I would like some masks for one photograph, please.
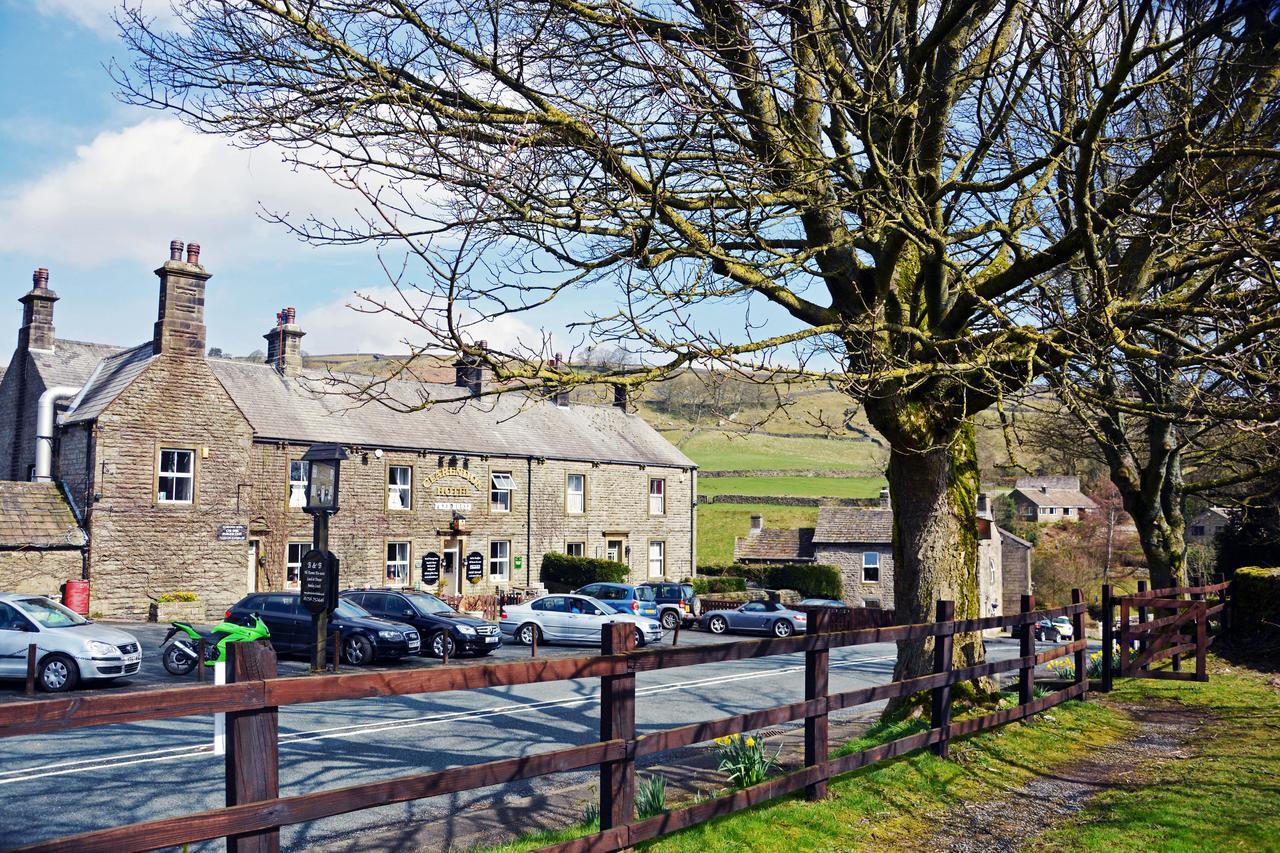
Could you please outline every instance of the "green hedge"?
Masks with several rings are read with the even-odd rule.
[[[543,584],[552,592],[569,592],[588,584],[600,582],[626,582],[629,577],[628,567],[621,563],[596,558],[574,557],[555,552],[549,552],[543,555],[541,574]]]
[[[1276,626],[1280,626],[1280,568],[1243,567],[1236,570],[1231,580],[1232,631],[1247,634],[1280,632]]]
[[[817,564],[783,564],[764,567],[764,586],[774,589],[789,589],[797,591],[804,597],[839,599],[843,597],[843,581],[841,572],[833,566]]]
[[[739,592],[746,591],[746,579],[739,577],[699,577],[692,580],[695,593],[701,595],[720,593]]]

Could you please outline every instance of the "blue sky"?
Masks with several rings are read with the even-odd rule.
[[[0,335],[16,336],[21,307],[16,300],[30,288],[32,269],[49,267],[51,287],[60,295],[54,321],[59,337],[129,344],[149,338],[155,317],[157,288],[153,270],[165,260],[170,239],[201,242],[203,264],[214,274],[209,286],[206,317],[209,344],[239,355],[260,348],[279,308],[296,305],[312,351],[400,351],[412,328],[386,316],[371,317],[347,309],[354,292],[393,293],[373,248],[313,249],[256,217],[260,209],[341,214],[351,210],[353,201],[313,174],[293,174],[273,152],[235,150],[220,139],[199,136],[170,116],[118,103],[105,65],[125,53],[110,19],[112,0],[0,0],[0,142]],[[528,320],[510,320],[489,332],[489,337],[538,337]],[[401,259],[393,250],[384,258],[393,269]],[[555,327],[555,315],[536,319]]]

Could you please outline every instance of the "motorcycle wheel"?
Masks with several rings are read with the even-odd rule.
[[[161,658],[165,669],[171,674],[179,676],[186,675],[193,671],[197,663],[196,658],[186,652],[176,644],[172,644],[165,649]]]

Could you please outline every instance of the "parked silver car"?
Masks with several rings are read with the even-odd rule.
[[[543,596],[521,604],[507,605],[500,611],[499,626],[504,635],[510,636],[517,642],[528,645],[536,639],[540,642],[558,642],[591,644],[598,645],[601,640],[603,625],[613,622],[626,622],[636,625],[636,647],[662,640],[662,626],[655,619],[617,612],[604,603],[588,596],[569,594],[552,594]]]
[[[96,624],[51,599],[39,595],[4,593],[0,596],[0,679],[25,679],[29,644],[37,645],[36,681],[40,689],[51,692],[71,690],[81,679],[113,679],[137,673],[141,662],[141,646],[133,635],[117,629]]]
[[[805,613],[789,609],[777,601],[750,601],[735,609],[712,611],[702,614],[699,621],[700,627],[714,634],[722,634],[730,631],[735,632],[766,633],[782,638],[788,637],[797,632],[807,631],[807,617]]]

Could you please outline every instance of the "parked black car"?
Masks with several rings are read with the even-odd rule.
[[[342,600],[355,602],[374,615],[410,625],[417,629],[424,639],[421,654],[439,657],[447,650],[450,658],[459,653],[469,653],[478,657],[487,655],[502,645],[500,629],[496,624],[458,613],[442,600],[431,594],[387,589],[352,589],[340,593]]]
[[[655,600],[659,610],[659,619],[664,629],[670,630],[675,628],[677,622],[688,623],[697,619],[701,613],[700,601],[695,594],[691,583],[656,582],[648,582],[641,585],[653,588],[655,595]]]
[[[395,659],[420,653],[421,641],[418,631],[410,625],[374,617],[354,602],[340,600],[329,621],[329,633],[339,632],[343,660],[350,665],[363,665],[379,659]],[[312,614],[301,605],[299,594],[295,592],[250,593],[226,612],[226,619],[238,622],[256,612],[270,630],[270,640],[277,654],[310,655],[314,638],[312,631]]]

